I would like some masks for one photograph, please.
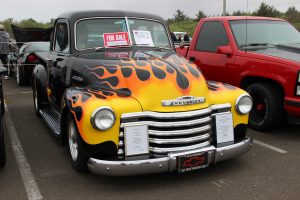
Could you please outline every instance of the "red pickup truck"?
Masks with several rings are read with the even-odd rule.
[[[265,131],[273,129],[283,124],[288,118],[290,122],[300,123],[300,33],[290,24],[286,21],[281,19],[258,17],[216,17],[201,19],[197,26],[191,43],[189,47],[182,45],[176,49],[178,54],[182,55],[198,65],[208,80],[213,80],[228,83],[242,88],[248,91],[254,99],[254,105],[249,120],[249,126],[255,129]]]

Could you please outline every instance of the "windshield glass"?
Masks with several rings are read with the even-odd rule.
[[[235,38],[237,43],[239,47],[244,46],[248,44],[272,44],[276,45],[279,44],[296,43],[300,43],[300,34],[293,26],[286,22],[282,21],[260,20],[247,20],[247,25],[245,20],[239,20],[237,21],[230,21],[230,25]],[[247,28],[247,34],[245,33]]]
[[[154,21],[145,20],[137,19],[129,19],[128,22],[129,22],[130,32],[133,44],[133,45],[148,46],[161,47],[166,48],[170,48],[170,44],[167,32],[165,28],[161,23]]]
[[[78,22],[76,26],[76,45],[77,49],[85,49],[99,47],[103,47],[104,45],[104,41],[103,34],[106,33],[127,32],[127,28],[125,19],[86,19],[88,20],[83,20]]]
[[[110,19],[88,19],[79,21],[76,25],[76,48],[79,50],[94,48],[99,47],[106,47],[111,44],[117,44],[115,43],[111,43],[105,44],[105,40],[106,34],[108,38],[112,36],[108,34],[121,33],[128,32],[127,27],[126,20],[122,18],[118,18],[114,19],[112,18]],[[130,34],[129,39],[131,39],[131,44],[134,46],[158,47],[167,48],[171,48],[168,35],[164,25],[158,22],[149,20],[141,19],[128,19],[128,22],[130,30]]]

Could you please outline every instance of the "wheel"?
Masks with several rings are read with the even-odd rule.
[[[73,166],[76,170],[81,172],[87,170],[87,165],[88,157],[86,153],[83,148],[83,147],[78,131],[76,124],[71,116],[72,115],[69,115],[67,121],[67,132],[66,130],[67,138],[68,150],[70,158],[71,158],[71,162]]]
[[[1,117],[1,121],[0,124],[1,122],[0,132],[1,130],[0,135],[0,167],[3,167],[5,165],[6,161],[5,145],[4,140],[3,126],[2,122],[2,118]]]
[[[283,96],[281,92],[273,85],[269,83],[256,83],[251,85],[246,89],[252,97],[253,101],[253,107],[250,113],[249,118],[249,127],[261,131],[267,131],[272,130],[281,126],[285,121],[285,112],[283,106]]]
[[[20,69],[20,68],[17,64],[16,71],[16,76],[17,84],[20,86],[24,85],[24,74],[22,69]]]

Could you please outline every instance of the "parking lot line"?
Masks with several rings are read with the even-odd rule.
[[[10,93],[11,92],[4,93],[4,97],[6,95],[11,95],[24,94],[29,94],[33,92],[31,91],[24,91],[24,92]]]
[[[11,119],[7,104],[5,102],[5,112],[6,110],[5,116],[5,120],[11,143],[18,166],[27,194],[29,200],[39,200],[44,198],[42,196],[33,174],[24,152],[20,141],[13,123]]]
[[[265,143],[257,140],[254,140],[254,143],[261,146],[269,149],[279,153],[284,154],[288,153],[287,151],[271,145]]]

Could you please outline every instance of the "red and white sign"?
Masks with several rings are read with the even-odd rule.
[[[116,33],[105,33],[103,34],[104,42],[104,47],[106,48],[110,47],[125,46],[129,46],[129,37],[127,32],[118,32]]]

